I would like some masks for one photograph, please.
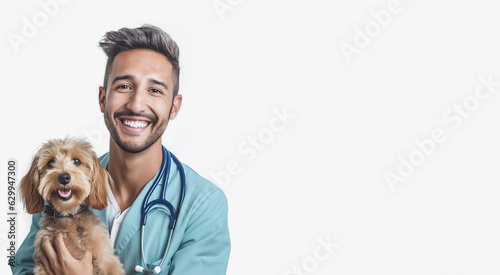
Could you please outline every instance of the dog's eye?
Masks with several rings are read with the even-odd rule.
[[[53,160],[50,160],[47,164],[50,168],[54,168],[55,166],[55,160],[51,159]]]
[[[74,164],[77,166],[81,164],[81,162],[78,158],[74,158],[76,159],[73,159]]]

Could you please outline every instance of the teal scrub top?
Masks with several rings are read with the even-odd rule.
[[[227,267],[230,251],[230,239],[228,227],[228,209],[227,200],[222,190],[212,183],[199,175],[187,165],[183,164],[186,177],[186,184],[185,197],[172,238],[169,250],[164,261],[161,274],[181,275],[195,275],[204,274],[213,275],[226,274]],[[130,208],[122,223],[115,242],[115,251],[123,264],[126,274],[136,274],[135,269],[136,264],[143,266],[140,249],[140,233],[141,209],[144,198],[158,175],[158,173],[144,188]],[[148,268],[152,269],[160,264],[167,242],[170,218],[170,213],[167,207],[162,206],[149,211],[144,234],[144,248],[145,258]],[[31,229],[16,254],[15,265],[12,269],[13,274],[32,274],[34,265],[33,257],[35,236],[39,228],[38,223],[44,213],[33,214]],[[179,172],[175,163],[172,159],[166,198],[176,209],[178,204],[181,186]],[[150,200],[151,201],[160,197],[165,178],[161,178]],[[101,211],[92,209],[106,225],[108,229],[107,208]],[[107,167],[109,154],[107,153],[100,158],[101,166]]]

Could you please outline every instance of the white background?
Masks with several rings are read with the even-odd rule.
[[[7,159],[16,158],[18,163],[18,181],[25,174],[38,146],[47,139],[71,136],[90,137],[98,154],[106,153],[109,140],[98,105],[98,88],[102,81],[106,59],[97,43],[106,31],[150,23],[163,28],[176,40],[181,50],[180,92],[184,97],[181,113],[167,128],[163,143],[183,161],[201,174],[222,186],[228,199],[232,248],[227,274],[294,274],[293,267],[300,267],[302,274],[350,274],[421,275],[499,274],[500,240],[499,206],[500,98],[498,84],[485,99],[474,101],[474,92],[482,78],[500,82],[500,21],[498,1],[456,1],[404,0],[393,2],[397,11],[381,26],[372,15],[388,9],[389,0],[365,1],[260,1],[233,0],[160,1],[73,1],[60,5],[45,22],[42,13],[47,14],[37,1],[4,1],[0,4],[1,90],[1,145],[0,240],[1,255],[7,254]],[[417,164],[392,191],[385,177],[386,172],[397,174],[402,161],[411,157]],[[423,154],[415,142],[431,138],[434,129],[440,129],[446,138]],[[17,231],[19,244],[28,231],[31,220],[20,204]],[[443,118],[453,107],[469,104],[459,126]],[[23,36],[23,25],[36,20],[39,26],[23,43],[16,45],[11,42],[13,35]],[[292,117],[279,131],[270,131],[269,125],[283,109]],[[261,145],[254,158],[238,150],[239,146],[250,148],[249,140],[255,137]],[[228,164],[238,164],[232,175],[216,179],[213,175],[225,170]],[[340,47],[344,43],[357,47],[357,52],[347,56]],[[320,244],[321,240],[335,243],[338,247],[327,252]],[[1,258],[0,273],[9,273],[6,256]],[[213,3],[225,4],[232,8],[218,13]]]

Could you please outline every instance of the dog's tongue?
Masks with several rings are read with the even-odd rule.
[[[68,190],[59,190],[58,192],[61,197],[66,198],[70,196],[71,194],[71,190],[67,189]]]

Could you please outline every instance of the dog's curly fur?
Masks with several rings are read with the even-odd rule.
[[[34,158],[28,173],[21,181],[20,190],[27,212],[33,214],[45,211],[44,201],[61,215],[72,215],[77,213],[80,206],[87,204],[94,209],[103,210],[107,205],[107,187],[112,181],[108,173],[100,164],[96,155],[92,150],[92,145],[83,139],[71,138],[49,140],[41,146]],[[73,217],[55,218],[45,214],[40,220],[38,232],[34,244],[35,252],[34,256],[35,264],[34,274],[47,274],[40,259],[43,252],[41,246],[44,240],[48,239],[52,242],[59,232],[63,234],[65,244],[71,255],[77,259],[82,259],[86,251],[90,250],[93,254],[93,274],[125,274],[123,268],[110,243],[108,233],[103,222],[98,220],[97,216],[90,210],[86,211]],[[67,183],[60,183],[60,174],[66,174]]]

